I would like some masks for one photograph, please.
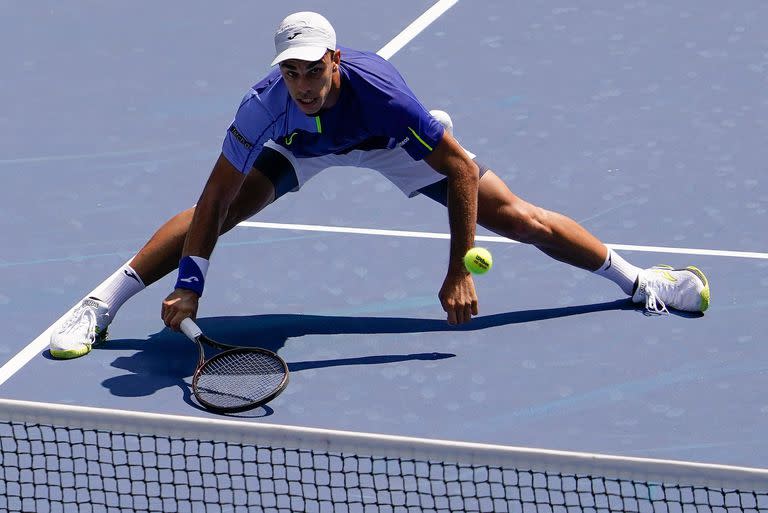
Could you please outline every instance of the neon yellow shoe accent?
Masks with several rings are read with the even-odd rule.
[[[50,350],[51,356],[57,359],[71,359],[79,357],[89,353],[91,350],[91,346],[90,344],[84,345],[76,349],[64,350]]]
[[[704,284],[704,287],[700,294],[701,298],[700,305],[700,311],[703,312],[709,308],[711,295],[709,283],[707,278],[701,270],[694,266],[689,266],[685,269],[689,270],[695,274],[701,279]]]
[[[653,267],[657,269],[661,269],[665,270],[659,274],[666,280],[674,283],[678,281],[676,277],[674,277],[670,271],[677,270],[673,267],[665,264],[661,264]]]
[[[677,280],[671,273],[667,271],[663,271],[661,274],[665,279],[671,282],[676,282]]]

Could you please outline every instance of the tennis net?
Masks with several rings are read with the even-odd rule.
[[[539,512],[707,512],[768,511],[768,470],[418,439],[263,424],[243,421],[174,416],[6,400],[0,400],[0,511],[71,512],[345,512]]]

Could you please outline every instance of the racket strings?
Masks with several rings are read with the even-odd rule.
[[[244,351],[236,351],[218,355],[207,362],[198,375],[197,382],[197,391],[200,399],[218,407],[229,408],[243,406],[263,400],[275,392],[283,384],[286,374],[284,365],[281,360],[265,353]]]

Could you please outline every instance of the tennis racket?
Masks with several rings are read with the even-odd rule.
[[[197,343],[199,350],[199,358],[192,380],[192,390],[199,403],[207,409],[220,413],[231,413],[245,411],[265,404],[279,395],[287,387],[289,371],[286,362],[275,353],[262,348],[233,346],[214,341],[203,334],[201,330],[190,317],[182,321],[181,330],[191,340]],[[224,351],[206,359],[204,345]]]

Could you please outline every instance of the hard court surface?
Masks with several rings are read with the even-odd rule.
[[[239,416],[256,422],[762,467],[768,459],[764,435],[768,429],[768,268],[766,136],[768,132],[768,4],[755,0],[728,4],[713,2],[522,2],[461,0],[390,58],[425,104],[452,113],[457,137],[525,199],[573,217],[607,243],[637,246],[620,253],[639,266],[697,264],[712,280],[712,308],[703,316],[647,317],[612,283],[549,259],[531,247],[492,240],[481,243],[494,252],[494,270],[475,280],[482,313],[463,329],[448,327],[437,298],[447,264],[448,240],[366,232],[372,229],[447,234],[446,210],[425,197],[408,199],[372,170],[332,168],[250,220],[278,225],[237,228],[221,239],[213,257],[198,320],[211,337],[234,343],[253,342],[279,352],[293,371],[288,389],[268,406]],[[189,383],[198,350],[181,335],[163,329],[159,305],[176,279],[171,275],[126,303],[111,327],[110,342],[74,361],[52,361],[38,337],[67,310],[130,258],[168,217],[196,202],[242,94],[269,69],[273,27],[294,10],[321,10],[335,25],[341,45],[378,51],[433,4],[425,0],[349,3],[337,1],[98,4],[87,2],[0,2],[0,171],[4,181],[0,193],[0,360],[5,364],[36,339],[39,349],[20,365],[6,366],[0,397],[206,417],[190,397]],[[313,230],[288,224],[362,228],[363,234]]]

